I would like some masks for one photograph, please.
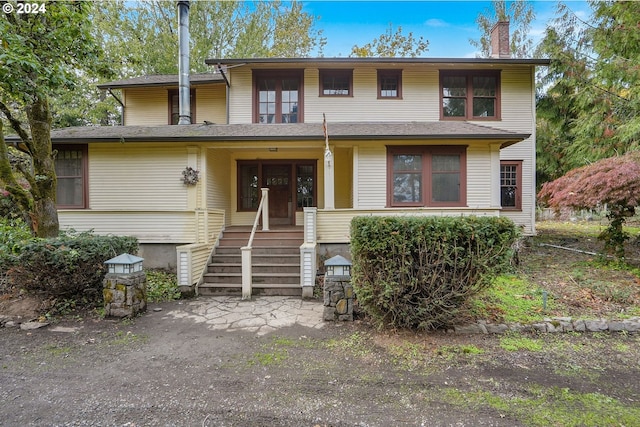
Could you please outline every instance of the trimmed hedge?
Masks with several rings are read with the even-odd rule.
[[[491,278],[507,268],[513,255],[513,245],[519,237],[519,231],[512,221],[503,217],[373,217],[354,217],[351,224],[352,279],[359,306],[380,326],[416,329],[436,329],[450,326],[460,318],[469,299],[491,284]]]
[[[65,298],[83,300],[89,303],[98,303],[102,297],[102,283],[106,270],[104,262],[122,253],[137,253],[138,243],[136,238],[124,236],[100,236],[89,232],[77,233],[70,232],[53,239],[32,239],[14,243],[14,255],[4,259],[10,285],[35,293],[47,298]]]

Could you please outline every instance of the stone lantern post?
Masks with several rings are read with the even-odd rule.
[[[353,310],[354,292],[351,283],[351,277],[350,272],[352,263],[340,255],[337,255],[325,261],[324,296],[324,310],[323,319],[327,321],[353,321]]]
[[[104,262],[107,266],[108,270],[103,282],[103,292],[105,312],[106,316],[119,317],[131,317],[146,310],[147,301],[146,292],[146,275],[142,268],[143,258],[128,254],[123,254]]]

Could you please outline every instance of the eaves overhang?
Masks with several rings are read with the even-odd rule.
[[[412,64],[416,65],[423,64],[454,64],[469,65],[473,64],[484,65],[497,65],[501,64],[543,66],[550,65],[550,59],[539,58],[439,58],[423,57],[417,58],[395,57],[369,57],[363,58],[341,57],[320,57],[310,58],[266,58],[218,59],[214,58],[205,60],[206,65],[227,65],[227,66],[280,64],[282,65],[303,64],[324,64],[328,65],[333,64],[351,64],[355,65],[360,64]]]
[[[127,126],[77,127],[53,130],[51,134],[52,143],[63,144],[130,142],[161,142],[174,143],[232,141],[324,141],[323,123],[302,123],[300,124],[235,124],[227,125],[203,124],[164,126]],[[491,141],[501,144],[502,148],[530,138],[531,133],[519,133],[468,122],[352,122],[328,123],[329,140],[353,140],[361,141],[400,140],[411,141],[422,140],[444,140]],[[18,137],[6,137],[8,142]]]
[[[113,89],[139,88],[150,87],[177,87],[179,83],[178,74],[173,75],[154,75],[137,77],[115,81],[107,82],[97,85],[97,88],[104,90]],[[190,74],[190,84],[195,86],[205,84],[224,84],[226,80],[218,73],[204,73],[200,74]]]

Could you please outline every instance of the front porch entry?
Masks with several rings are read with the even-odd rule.
[[[260,202],[260,188],[269,188],[269,205],[268,210],[270,223],[274,225],[301,225],[296,223],[296,213],[302,214],[303,208],[317,206],[317,163],[316,159],[304,160],[297,159],[265,160],[238,160],[238,212],[255,212]]]
[[[294,209],[292,205],[292,181],[291,176],[292,172],[292,168],[290,164],[265,164],[262,169],[262,184],[263,188],[269,188],[269,220],[272,225],[295,225],[295,220]]]

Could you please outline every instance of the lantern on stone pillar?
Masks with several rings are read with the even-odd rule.
[[[130,274],[142,271],[142,264],[144,259],[133,255],[127,254],[122,254],[105,262],[108,268],[108,273],[117,274]]]
[[[350,277],[350,272],[352,263],[345,258],[339,255],[337,255],[324,262],[327,277],[335,276]]]

